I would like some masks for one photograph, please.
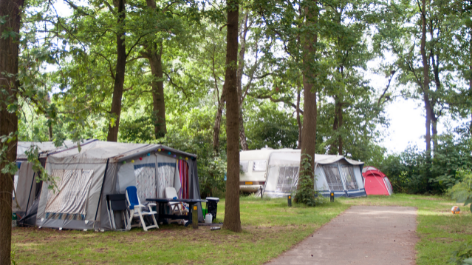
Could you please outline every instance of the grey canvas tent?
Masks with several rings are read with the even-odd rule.
[[[14,187],[12,207],[12,211],[19,216],[18,225],[27,225],[34,226],[36,222],[36,215],[40,192],[42,187],[42,181],[37,182],[38,173],[33,171],[32,163],[28,162],[26,153],[34,148],[38,150],[38,158],[44,168],[48,154],[60,152],[77,146],[71,141],[65,141],[62,146],[56,147],[53,142],[18,142],[17,149],[17,157],[16,161],[18,169],[14,177]],[[87,141],[86,141],[81,144],[87,144]]]
[[[366,196],[361,173],[364,163],[346,158],[342,156],[330,155],[323,155],[315,154],[315,171],[316,181],[314,189],[318,191],[320,195],[327,196],[333,191],[335,197],[345,196],[352,197]],[[267,178],[263,190],[264,196],[273,197],[280,197],[292,194],[296,189],[298,183],[298,179],[300,160],[300,150],[285,149],[273,150],[269,157],[267,165]]]
[[[72,229],[84,229],[107,230],[112,229],[107,210],[105,198],[107,194],[125,193],[126,186],[137,186],[139,199],[144,202],[146,198],[159,198],[164,197],[163,190],[170,186],[175,187],[181,198],[200,199],[196,155],[187,153],[164,146],[153,144],[130,144],[98,141],[94,140],[81,145],[80,153],[77,147],[52,153],[47,156],[45,168],[48,173],[55,178],[56,188],[52,190],[47,188],[50,183],[44,183],[41,188],[36,217],[36,225],[42,227]],[[200,221],[204,221],[201,212],[201,205],[199,205],[198,216]]]

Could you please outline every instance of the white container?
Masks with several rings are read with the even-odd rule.
[[[209,214],[206,214],[205,219],[205,223],[210,224],[212,223],[212,218],[213,218],[211,213],[207,213]]]

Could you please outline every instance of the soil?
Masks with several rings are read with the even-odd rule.
[[[417,209],[410,207],[404,207],[390,206],[386,207],[378,206],[354,206],[349,209],[319,229],[313,234],[277,258],[267,263],[272,265],[281,264],[361,264],[365,265],[390,264],[415,264],[415,245],[418,240],[416,233],[416,223]]]

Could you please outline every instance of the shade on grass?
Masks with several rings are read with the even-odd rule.
[[[243,233],[235,233],[223,230],[210,231],[208,227],[201,227],[197,230],[176,225],[162,225],[160,229],[144,232],[140,229],[134,229],[129,232],[106,232],[102,233],[75,231],[65,231],[31,228],[16,228],[13,232],[13,248],[15,252],[15,259],[18,263],[41,264],[99,263],[172,264],[261,264],[277,256],[311,234],[322,225],[353,205],[388,205],[413,206],[418,208],[418,233],[420,240],[416,246],[418,264],[445,264],[449,260],[451,251],[461,243],[471,239],[471,228],[465,225],[472,223],[472,216],[469,212],[455,217],[449,211],[454,203],[446,198],[396,194],[391,197],[375,197],[351,199],[336,199],[336,203],[327,203],[319,207],[311,208],[298,205],[288,208],[286,199],[264,199],[249,197],[241,197],[241,217]],[[224,214],[224,199],[218,205],[217,221],[221,221]]]

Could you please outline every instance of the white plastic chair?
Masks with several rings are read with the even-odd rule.
[[[178,202],[169,202],[168,205],[170,206],[172,215],[173,214],[177,214],[182,215],[186,212],[188,212],[186,210],[182,209],[182,204]],[[166,198],[169,199],[178,198],[177,193],[174,187],[166,187],[165,190]],[[183,221],[181,220],[175,220],[176,222],[180,223]]]
[[[137,226],[142,226],[144,231],[153,228],[159,228],[159,227],[155,218],[156,211],[153,211],[151,207],[157,205],[154,203],[150,203],[146,206],[141,204],[137,195],[137,188],[134,186],[130,186],[126,188],[126,196],[128,204],[129,212],[129,220],[127,223],[127,229],[130,230],[131,228],[131,222],[134,217],[139,217],[139,222]],[[147,215],[151,215],[154,225],[146,226],[143,217]]]

